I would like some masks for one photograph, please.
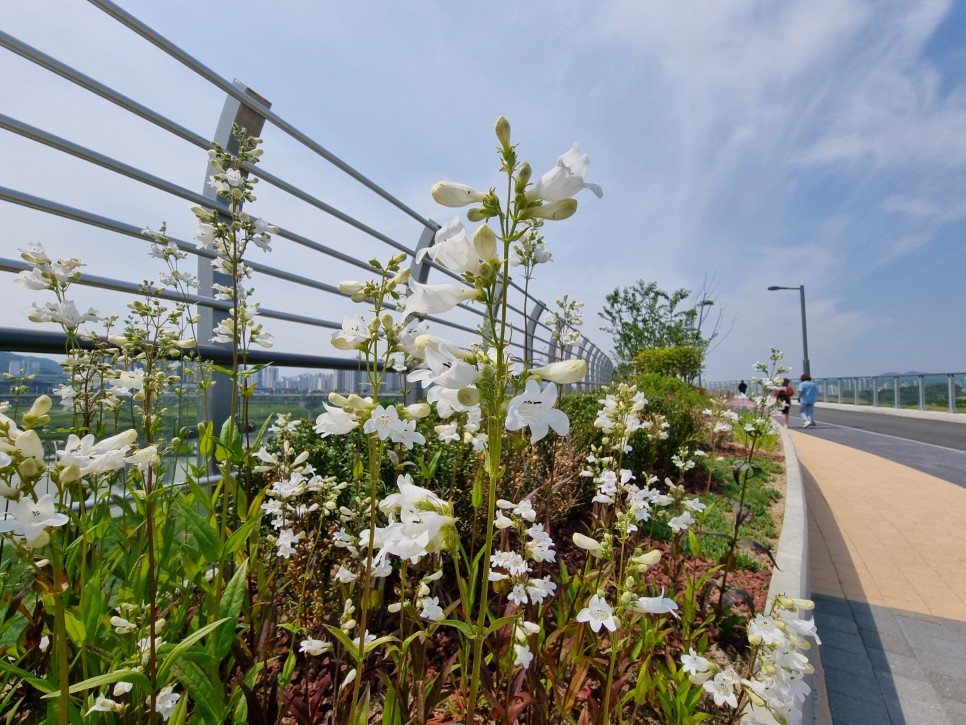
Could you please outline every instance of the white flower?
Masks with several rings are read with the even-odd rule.
[[[119,616],[112,616],[110,620],[110,625],[115,628],[115,632],[119,634],[126,634],[135,632],[138,626],[128,620]]]
[[[371,335],[369,327],[361,316],[344,316],[342,331],[333,333],[331,337],[331,342],[334,347],[341,350],[356,350],[364,348]]]
[[[435,262],[457,273],[469,272],[477,275],[480,270],[480,261],[479,256],[474,246],[467,237],[463,226],[458,217],[454,217],[452,221],[438,230],[435,236],[433,246],[421,249],[415,256],[415,263],[419,265],[428,254]]]
[[[67,523],[69,519],[65,514],[55,512],[55,500],[53,494],[46,494],[36,501],[29,496],[24,496],[14,504],[11,511],[5,515],[7,520],[0,522],[0,532],[12,532],[17,535],[23,536],[28,547],[33,548],[39,548],[47,544],[49,540],[48,528],[59,527]]]
[[[706,505],[697,498],[689,499],[683,501],[683,505],[695,513],[701,513],[706,509]]]
[[[358,420],[354,414],[346,412],[340,408],[324,403],[324,406],[327,412],[319,415],[316,420],[314,430],[324,438],[330,435],[341,435],[349,432],[358,426]]]
[[[416,314],[428,315],[446,312],[457,306],[460,302],[480,299],[480,293],[477,289],[455,284],[445,284],[425,285],[411,279],[409,286],[411,293],[406,300],[403,315],[406,316]]]
[[[424,436],[416,430],[416,420],[401,421],[399,426],[391,432],[390,436],[392,441],[403,445],[408,450],[412,450],[414,444],[424,445],[426,441]]]
[[[599,632],[602,626],[613,633],[619,627],[619,623],[613,615],[613,609],[603,598],[597,595],[593,595],[585,608],[578,613],[576,618],[578,622],[587,622],[595,633]]]
[[[547,597],[553,595],[556,589],[556,584],[550,580],[549,575],[541,579],[532,579],[527,582],[526,589],[531,601],[535,604],[542,604]]]
[[[663,614],[668,613],[676,617],[678,616],[676,612],[678,606],[672,599],[664,597],[664,590],[662,589],[661,595],[656,597],[639,597],[634,603],[634,610],[648,614]]]
[[[171,715],[181,697],[180,693],[174,693],[174,686],[167,686],[160,691],[156,697],[156,710],[161,716],[163,720],[167,720]],[[150,698],[146,701],[150,704]]]
[[[276,540],[276,556],[287,559],[298,551],[293,547],[304,537],[304,533],[300,532],[296,534],[291,528],[281,529]]]
[[[523,605],[527,603],[527,596],[525,587],[521,584],[515,584],[507,597],[512,603],[519,605]]]
[[[585,377],[587,370],[587,366],[585,360],[575,359],[570,359],[551,363],[545,366],[532,370],[531,374],[539,379],[561,384],[574,383],[580,381]]]
[[[735,692],[735,685],[738,680],[738,678],[730,668],[716,674],[712,680],[704,682],[703,687],[706,691],[712,694],[716,706],[720,707],[724,704],[728,704],[731,708],[736,708],[738,704]]]
[[[119,681],[113,686],[112,693],[115,697],[119,697],[124,695],[131,691],[133,687],[133,683],[125,681]]]
[[[575,532],[572,536],[573,543],[582,549],[588,551],[591,555],[599,557],[604,555],[605,551],[602,545],[594,539],[578,532]]]
[[[385,440],[392,434],[400,429],[403,424],[398,415],[396,408],[391,405],[387,409],[381,405],[377,405],[366,422],[363,427],[364,432],[369,433],[376,433],[380,439]]]
[[[442,620],[444,616],[444,611],[439,605],[439,597],[425,597],[418,602],[421,607],[420,617],[427,620],[434,622]]]
[[[527,645],[514,643],[514,650],[515,658],[513,662],[514,666],[519,666],[524,669],[528,669],[534,656]]]
[[[441,205],[451,207],[460,207],[485,200],[486,194],[464,184],[446,181],[436,182],[432,188],[431,193],[434,200]]]
[[[702,684],[710,677],[710,673],[709,663],[707,659],[697,654],[693,648],[689,648],[689,653],[681,655],[682,670],[689,675],[689,678],[693,684]]]
[[[450,424],[443,424],[435,426],[434,430],[437,434],[438,439],[442,442],[458,442],[460,438],[458,431],[458,423],[452,423]]]
[[[776,645],[781,646],[787,643],[787,638],[783,630],[778,626],[778,622],[772,617],[759,613],[755,617],[748,625],[748,637],[749,641],[753,646],[762,643],[766,645]]]
[[[340,583],[346,584],[355,581],[358,577],[358,575],[340,565],[335,575],[335,579]]]
[[[137,450],[130,455],[124,458],[125,462],[130,463],[136,466],[143,476],[145,475],[155,462],[159,460],[158,450],[156,444]]]
[[[571,149],[558,158],[556,166],[542,176],[537,182],[532,189],[528,190],[526,195],[529,200],[542,199],[549,202],[558,201],[569,198],[584,188],[590,189],[599,199],[603,195],[601,187],[595,184],[585,183],[584,179],[589,165],[589,155],[580,153],[577,143],[574,143]]]
[[[123,705],[103,696],[100,696],[96,698],[94,706],[89,709],[84,717],[88,717],[95,712],[113,712]]]
[[[332,644],[315,638],[306,638],[301,641],[299,652],[313,656],[319,656],[332,649]]]
[[[557,389],[555,383],[550,383],[542,390],[535,380],[531,379],[527,381],[524,392],[512,399],[508,405],[505,426],[509,431],[516,431],[529,426],[531,433],[531,442],[535,443],[546,436],[550,427],[559,435],[565,436],[569,433],[570,423],[565,413],[553,407],[557,397]]]
[[[671,518],[668,522],[671,529],[676,532],[685,531],[696,522],[689,511],[685,511],[684,513],[676,517]]]

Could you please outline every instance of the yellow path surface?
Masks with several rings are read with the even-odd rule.
[[[966,489],[892,461],[809,435],[802,431],[790,431],[801,463],[808,510],[811,584],[812,592],[966,622]]]

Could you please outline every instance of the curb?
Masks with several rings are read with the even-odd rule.
[[[801,470],[794,445],[786,429],[779,425],[785,456],[786,482],[785,510],[775,559],[780,568],[773,571],[767,597],[770,602],[778,593],[794,598],[809,599],[811,593],[808,572],[808,537],[807,514]],[[817,722],[817,672],[821,671],[819,648],[814,645],[807,653],[809,661],[817,671],[805,677],[811,690],[801,708],[801,714],[792,716],[787,720],[788,725],[806,725]],[[775,725],[775,719],[767,710],[753,707],[741,720],[742,725]]]
[[[932,420],[962,424],[966,424],[966,413],[952,413],[937,411],[922,411],[904,408],[900,409],[884,407],[874,407],[867,405],[859,405],[840,403],[823,402],[819,401],[815,404],[817,408],[824,408],[849,412],[856,412],[875,415],[885,415],[918,419],[923,420]]]

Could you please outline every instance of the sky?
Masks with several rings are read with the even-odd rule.
[[[428,191],[441,178],[486,188],[499,182],[493,123],[500,114],[510,120],[520,156],[542,174],[576,141],[591,158],[588,180],[604,187],[603,199],[582,191],[574,218],[544,227],[554,261],[539,268],[531,290],[544,301],[568,295],[585,303],[583,332],[605,351],[613,347],[598,315],[607,293],[645,279],[667,290],[708,288],[722,319],[707,359],[706,380],[746,379],[772,347],[782,348],[795,376],[801,373],[802,342],[798,291],[768,292],[767,286],[806,287],[809,358],[814,377],[966,370],[962,277],[966,257],[966,2],[862,0],[655,2],[630,0],[457,3],[432,0],[417,3],[309,1],[123,0],[118,4],[224,77],[238,79],[270,101],[275,112],[427,218],[446,223],[454,211],[435,205]],[[134,98],[207,138],[214,133],[225,95],[93,6],[79,0],[0,0],[4,31]],[[202,152],[0,48],[0,112],[200,192],[205,171]],[[189,240],[193,223],[187,204],[0,129],[0,185],[152,228],[165,219],[174,235]],[[88,273],[137,281],[158,275],[144,243],[0,202],[0,256],[15,259],[27,244],[41,241],[54,255],[84,257]],[[270,127],[264,133],[264,167],[411,247],[419,239],[419,225]],[[386,257],[388,251],[343,224],[262,184],[252,212],[341,251]],[[360,275],[280,239],[261,262],[331,282]],[[255,281],[262,305],[338,321],[351,308],[323,294],[303,299],[267,280]],[[328,334],[269,322],[279,350],[329,355]],[[21,311],[40,296],[14,286],[4,272],[0,326],[28,327]],[[111,310],[121,303],[81,290],[77,300]]]

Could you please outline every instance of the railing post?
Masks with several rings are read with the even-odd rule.
[[[857,408],[859,405],[859,378],[853,378],[853,392],[854,404]]]
[[[842,405],[842,381],[841,377],[836,379],[837,389],[837,402]]]
[[[926,411],[925,396],[925,375],[917,375],[918,391],[918,410],[922,411]]]
[[[410,278],[422,284],[426,284],[431,267],[431,261],[425,258],[417,265],[415,261],[415,255],[421,250],[429,247],[433,245],[435,239],[435,235],[438,230],[429,226],[425,226],[414,251],[414,257],[410,267]]]
[[[894,408],[899,409],[901,408],[901,402],[900,397],[901,389],[900,380],[899,376],[894,376]]]
[[[873,375],[872,380],[872,407],[878,407],[879,402],[878,389],[878,377]]]
[[[232,133],[234,123],[245,129],[249,136],[260,136],[266,119],[232,96],[227,96],[213,140],[228,152],[233,154],[238,152],[238,144]],[[216,372],[213,376],[214,383],[208,394],[208,412],[214,423],[214,433],[219,435],[222,424],[230,416],[232,387],[229,376]],[[204,296],[214,296],[214,284],[230,285],[232,280],[227,275],[215,272],[209,259],[198,256],[198,293]],[[225,311],[199,305],[198,335],[201,343],[208,343],[213,336],[215,328],[229,315]],[[227,209],[228,205],[208,183],[209,178],[217,172],[209,162],[205,173],[203,195],[211,199],[217,204]],[[233,84],[241,91],[269,108],[269,102],[236,80]],[[230,343],[213,343],[226,346]]]
[[[948,376],[948,413],[957,413],[957,399],[955,375],[951,373]]]

